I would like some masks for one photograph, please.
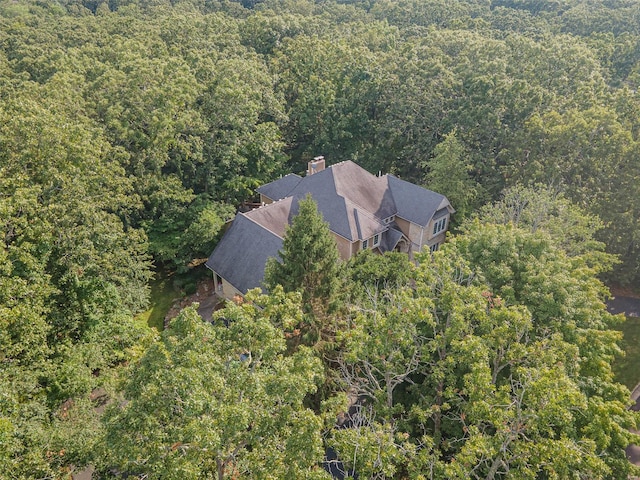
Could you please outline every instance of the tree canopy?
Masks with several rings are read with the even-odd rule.
[[[486,201],[496,200],[505,186],[551,182],[564,188],[567,198],[608,222],[613,211],[616,218],[599,234],[609,250],[623,259],[614,272],[617,279],[631,284],[638,272],[638,233],[637,179],[639,32],[631,20],[638,12],[638,3],[574,0],[561,2],[431,1],[316,2],[307,0],[246,2],[57,0],[46,5],[30,0],[0,2],[3,42],[0,51],[1,98],[30,100],[6,115],[25,120],[37,104],[56,118],[72,117],[94,141],[91,154],[72,130],[60,132],[59,141],[78,140],[77,155],[109,159],[131,189],[121,216],[127,227],[142,228],[149,237],[149,250],[156,260],[181,269],[203,254],[186,229],[204,210],[226,216],[218,207],[222,202],[235,206],[251,197],[255,187],[285,173],[302,171],[309,158],[323,153],[331,163],[350,158],[372,171],[390,171],[418,184],[424,180],[455,198],[461,218]]]
[[[510,478],[565,477],[576,474],[586,477],[623,478],[633,469],[620,446],[632,438],[627,429],[635,424],[634,414],[627,409],[629,394],[612,380],[610,361],[620,353],[616,334],[609,329],[619,319],[607,313],[602,298],[604,291],[580,256],[570,257],[545,234],[529,232],[513,225],[474,224],[434,254],[425,253],[412,273],[413,285],[386,288],[353,306],[349,327],[341,334],[344,344],[339,363],[346,389],[362,399],[350,420],[353,427],[334,431],[330,443],[351,468],[369,478]]]
[[[322,455],[319,418],[303,406],[304,395],[314,391],[321,373],[320,362],[304,347],[291,356],[283,356],[285,345],[284,336],[256,306],[227,307],[224,320],[212,325],[204,322],[193,307],[184,310],[162,334],[162,340],[149,348],[135,366],[124,390],[125,406],[114,405],[106,415],[106,427],[101,464],[105,474],[114,469],[139,477],[149,475],[164,478],[236,478],[240,476],[267,478],[275,473],[282,478],[326,478],[319,466]]]
[[[621,352],[611,326],[620,320],[603,309],[606,291],[599,279],[634,286],[640,279],[640,93],[640,1],[571,0],[0,0],[0,478],[67,478],[72,469],[94,463],[98,476],[192,476],[273,476],[267,457],[289,478],[321,477],[320,463],[327,446],[362,477],[393,478],[563,478],[574,472],[586,478],[626,478],[631,471],[623,452],[635,420],[627,405],[628,390],[614,382],[609,362]],[[373,172],[388,172],[448,195],[453,204],[457,231],[439,251],[414,265],[403,257],[360,255],[338,268],[335,246],[311,200],[303,200],[279,256],[267,269],[268,297],[248,296],[245,305],[229,305],[213,325],[203,324],[189,309],[160,338],[134,316],[149,306],[149,281],[156,271],[193,272],[210,252],[234,212],[256,202],[255,188],[286,173],[301,173],[310,157],[324,154],[329,164],[351,159]],[[310,352],[298,340],[301,328],[308,328],[309,344],[327,332],[333,349]],[[334,427],[350,408],[359,414]],[[145,447],[128,442],[141,437],[151,439]],[[112,401],[103,422],[99,418],[107,400]]]

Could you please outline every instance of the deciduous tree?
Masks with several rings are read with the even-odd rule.
[[[105,417],[106,433],[101,444],[100,470],[138,476],[151,475],[166,478],[234,478],[239,475],[260,478],[276,475],[285,478],[327,478],[319,463],[323,454],[320,434],[321,420],[302,405],[305,395],[314,391],[321,374],[320,363],[307,348],[301,348],[291,356],[284,356],[285,342],[283,332],[275,327],[254,303],[241,305],[231,305],[217,314],[215,324],[205,323],[193,308],[185,309],[163,334],[161,340],[151,346],[133,368],[124,390],[125,402],[115,402]]]
[[[469,216],[479,203],[481,188],[472,178],[469,174],[473,168],[468,155],[465,151],[464,145],[457,139],[455,131],[445,136],[444,140],[435,147],[433,158],[423,164],[428,171],[425,178],[426,187],[446,196],[456,210],[456,223]]]

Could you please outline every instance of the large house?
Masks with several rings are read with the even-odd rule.
[[[341,258],[347,260],[361,250],[370,249],[382,253],[393,250],[405,252],[411,256],[426,247],[434,252],[444,239],[450,216],[454,211],[446,197],[391,175],[375,176],[351,161],[342,162],[326,168],[324,157],[317,157],[309,166],[306,177],[291,174],[258,188],[262,206],[246,213],[239,213],[207,261],[206,266],[213,271],[218,293],[227,298],[245,294],[250,288],[261,287],[266,262],[269,257],[278,257],[286,227],[297,213],[299,199],[311,194],[335,238]]]

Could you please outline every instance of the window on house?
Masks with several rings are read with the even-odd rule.
[[[433,253],[438,250],[439,246],[439,243],[435,243],[429,247],[431,253]]]
[[[363,250],[368,248],[368,240],[363,240],[362,244],[362,248]]]
[[[379,234],[375,234],[373,238],[373,242],[372,246],[378,246],[380,242],[380,236]]]
[[[447,221],[447,217],[443,217],[443,218],[435,222],[433,230],[434,235],[439,233],[445,229]]]

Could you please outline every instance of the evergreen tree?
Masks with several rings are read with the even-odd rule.
[[[281,262],[274,258],[269,259],[265,268],[265,286],[272,291],[276,285],[282,285],[284,292],[301,291],[305,311],[317,319],[325,317],[335,301],[339,285],[340,264],[338,251],[328,225],[323,219],[314,200],[309,196],[299,201],[299,211],[285,232],[282,249],[279,253]]]
[[[434,148],[434,157],[426,164],[430,171],[426,176],[426,187],[441,193],[447,197],[456,210],[457,218],[466,218],[473,210],[477,203],[480,187],[471,177],[469,173],[472,168],[469,158],[464,146],[456,136],[456,132],[454,131],[445,136],[444,140]]]

